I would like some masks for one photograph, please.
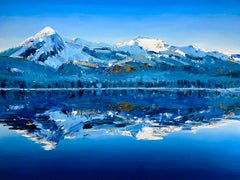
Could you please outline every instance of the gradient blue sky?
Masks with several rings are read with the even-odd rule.
[[[199,46],[208,50],[218,50],[229,53],[240,53],[240,0],[173,0],[169,1],[165,0],[91,0],[70,0],[66,1],[62,0],[43,0],[39,1],[31,0],[20,1],[16,0],[0,0],[0,51],[18,44],[26,38],[36,33],[46,26],[50,26],[56,30],[61,36],[69,38],[78,37],[92,41],[114,43],[129,40],[137,36],[142,36],[162,39],[169,44],[180,45],[187,45],[191,44]]]

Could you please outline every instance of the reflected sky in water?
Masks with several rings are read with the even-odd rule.
[[[0,156],[0,176],[4,179],[16,179],[20,177],[24,179],[125,179],[209,179],[240,179],[240,140],[240,100],[238,91],[229,91],[225,90],[219,91],[162,91],[124,90],[84,91],[1,91],[0,138],[0,144],[2,152]]]

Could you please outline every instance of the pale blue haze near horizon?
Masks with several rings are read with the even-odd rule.
[[[192,44],[208,50],[217,50],[228,53],[240,53],[240,38],[239,34],[240,30],[240,0],[220,0],[216,1],[200,0],[191,1],[187,0],[176,1],[144,0],[138,1],[134,0],[130,1],[125,0],[119,1],[113,1],[107,0],[103,1],[91,0],[87,1],[79,0],[68,1],[58,0],[48,1],[44,0],[40,1],[28,1],[30,0],[21,1],[11,0],[13,1],[2,0],[0,8],[0,51],[15,46],[28,37],[33,35],[46,26],[50,26],[56,30],[62,37],[70,38],[79,37],[87,40],[100,42],[115,43],[129,40],[138,36],[142,36],[161,39],[170,44],[179,45],[187,45]]]

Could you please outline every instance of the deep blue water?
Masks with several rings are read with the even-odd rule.
[[[205,179],[240,179],[240,129],[239,112],[240,103],[239,92],[215,92],[195,91],[189,92],[131,91],[91,92],[87,91],[61,92],[2,92],[1,96],[0,135],[0,180],[27,179],[47,179],[131,179]]]

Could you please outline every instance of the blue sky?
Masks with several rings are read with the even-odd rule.
[[[169,1],[165,0],[101,0],[70,0],[66,1],[62,0],[54,0],[50,1],[44,0],[39,1],[29,0],[22,1],[12,0],[1,0],[0,9],[0,50],[15,46],[28,37],[36,33],[46,26],[50,26],[56,30],[61,36],[69,38],[78,37],[88,40],[112,43],[129,40],[137,36],[144,36],[161,39],[170,44],[179,45],[187,45],[191,44],[199,46],[208,50],[218,50],[229,53],[240,53],[240,38],[239,34],[240,30],[240,0],[220,0],[216,1],[202,0],[173,0]]]

